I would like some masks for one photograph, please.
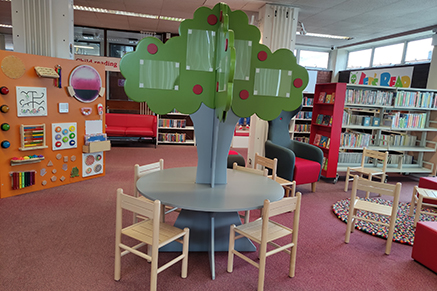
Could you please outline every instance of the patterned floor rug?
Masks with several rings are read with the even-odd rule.
[[[400,203],[399,205],[394,236],[394,241],[406,244],[413,245],[414,243],[414,233],[415,229],[413,226],[414,220],[414,216],[410,217],[408,214],[410,206],[410,203]],[[377,224],[359,220],[356,224],[356,229],[360,230],[367,233],[384,238],[387,238],[388,228]],[[333,204],[333,211],[343,222],[347,223],[349,205],[350,199],[344,199]],[[388,223],[389,219],[385,216],[366,212],[359,211],[358,215],[374,219]],[[373,201],[385,205],[392,205],[393,202],[378,198],[370,198],[364,200]],[[437,221],[436,217],[431,215],[422,214],[420,220],[421,221]],[[435,212],[435,210],[427,209],[426,212]]]

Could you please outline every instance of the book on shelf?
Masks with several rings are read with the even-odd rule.
[[[320,143],[321,137],[323,137],[319,134],[316,134],[314,140],[314,145],[319,145]]]
[[[334,103],[335,101],[335,93],[334,91],[331,95],[331,98],[330,103]]]
[[[373,117],[372,120],[372,126],[380,126],[380,118],[376,117]]]
[[[327,94],[325,98],[325,103],[331,103],[331,94]]]
[[[324,116],[323,114],[318,114],[316,121],[316,124],[322,124],[322,123]]]
[[[328,159],[327,157],[323,157],[322,164],[322,169],[326,171],[327,169],[328,163]]]
[[[365,126],[370,126],[370,118],[369,116],[365,116],[364,118],[363,116],[362,125]]]
[[[320,142],[319,146],[322,147],[327,148],[328,139],[329,138],[325,136],[321,136],[320,141]]]
[[[321,92],[319,96],[318,101],[320,103],[324,103],[325,101],[326,92]]]
[[[321,125],[325,125],[328,126],[332,124],[331,118],[333,118],[329,115],[323,115],[323,116],[322,120]]]

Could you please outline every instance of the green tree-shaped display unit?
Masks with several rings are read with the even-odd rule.
[[[218,184],[225,184],[227,157],[236,123],[239,117],[248,117],[254,114],[264,120],[271,120],[279,116],[282,110],[291,111],[299,107],[302,102],[302,92],[308,82],[308,74],[305,68],[298,65],[292,51],[285,49],[280,49],[272,53],[268,47],[260,43],[260,32],[257,27],[248,24],[247,15],[241,11],[233,11],[225,4],[219,3],[213,9],[202,7],[196,10],[192,19],[183,20],[179,28],[180,36],[171,38],[164,44],[157,38],[147,37],[140,41],[135,51],[127,54],[121,60],[120,69],[125,79],[125,91],[129,98],[138,102],[146,102],[151,110],[158,114],[165,114],[175,109],[182,113],[190,114],[194,124],[197,142],[198,160],[197,183]]]

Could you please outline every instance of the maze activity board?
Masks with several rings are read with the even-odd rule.
[[[84,143],[86,130],[85,125],[87,121],[102,120],[98,108],[105,104],[105,73],[103,65],[87,64],[71,60],[19,53],[0,50],[0,143],[1,147],[0,198],[8,197],[63,185],[105,175],[104,158],[105,153],[101,151],[97,153],[84,152]],[[104,114],[100,131],[104,134]]]

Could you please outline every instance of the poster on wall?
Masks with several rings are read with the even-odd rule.
[[[26,117],[43,116],[47,116],[47,89],[44,87],[23,87],[17,86],[16,89],[17,113],[17,117]]]
[[[380,86],[393,87],[410,88],[413,72],[414,66],[408,67],[395,68],[379,69],[372,70],[354,71],[350,71],[349,84],[360,85]]]

